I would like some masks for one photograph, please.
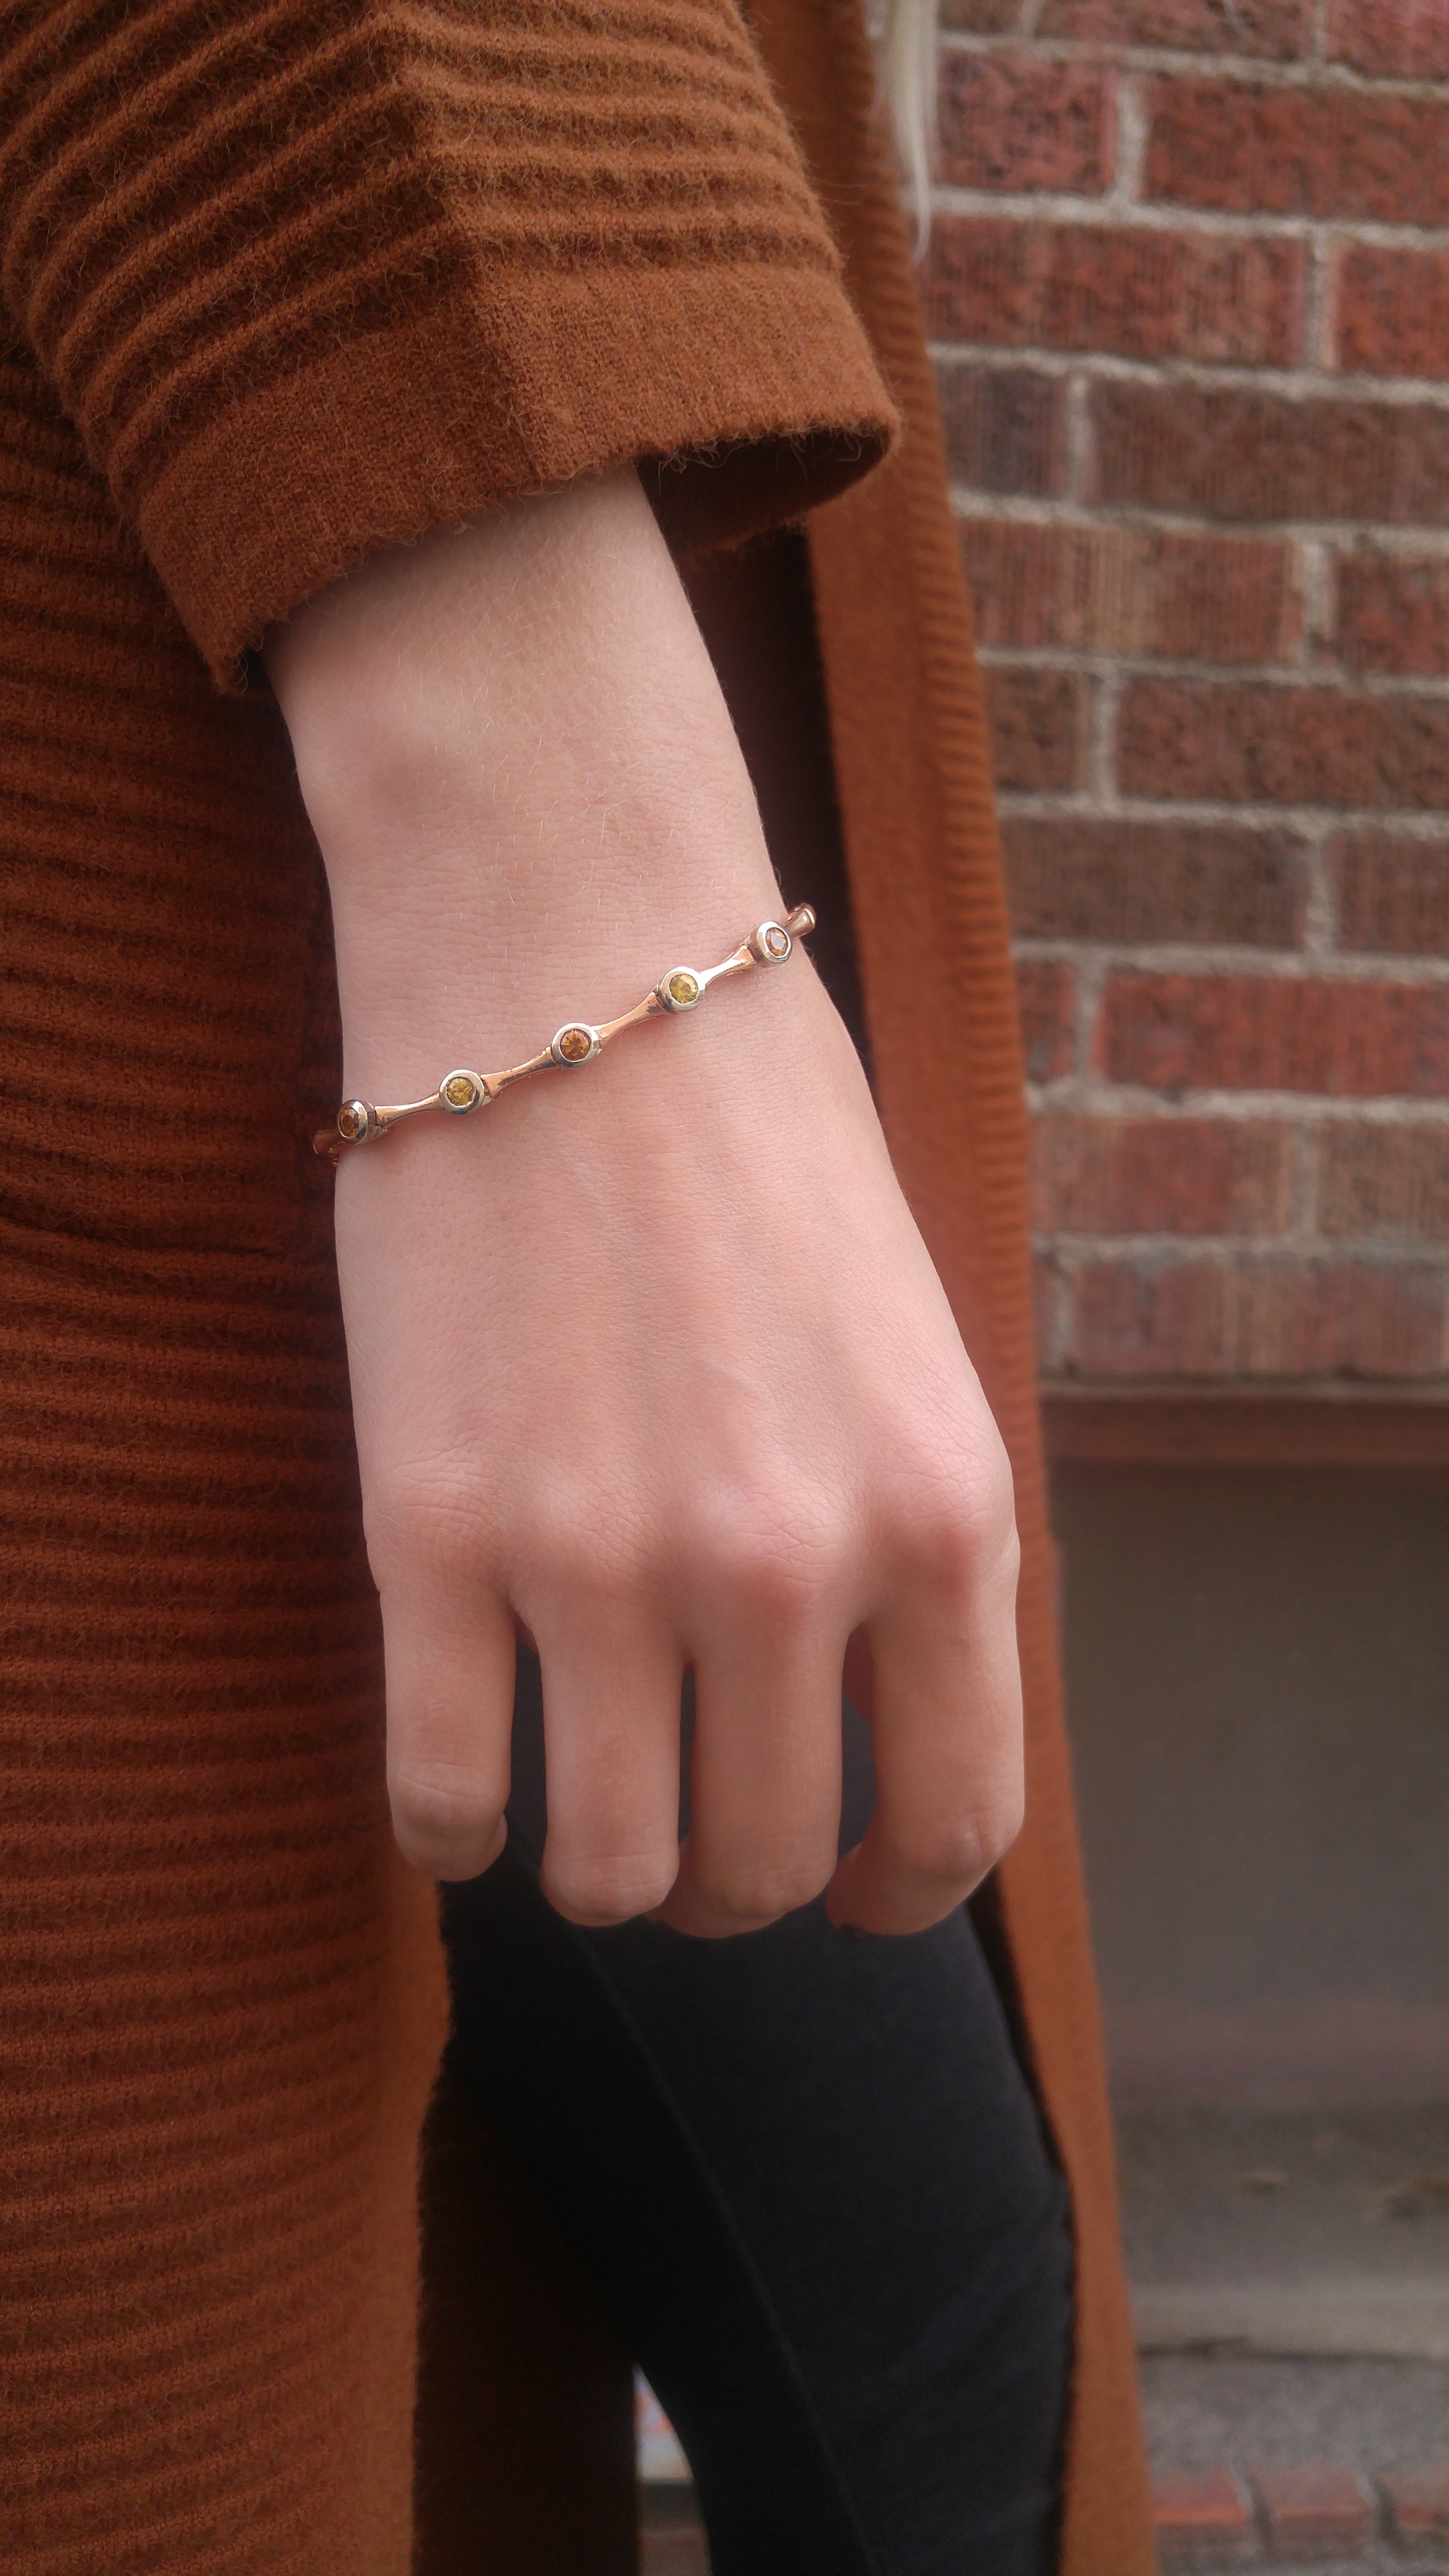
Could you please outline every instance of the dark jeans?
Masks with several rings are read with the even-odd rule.
[[[678,2430],[697,2480],[716,2576],[1044,2576],[1054,2563],[1057,2477],[1072,2313],[1065,2192],[1013,2052],[996,1991],[965,1911],[925,1935],[898,1940],[839,1935],[816,1903],[764,1932],[717,1944],[685,1939],[645,1922],[583,1933],[550,1911],[533,1875],[543,1819],[537,1669],[521,1661],[511,1848],[497,1867],[444,1900],[457,2013],[451,2067],[553,2208]],[[857,1838],[871,1797],[866,1730],[848,1707],[845,1839]]]

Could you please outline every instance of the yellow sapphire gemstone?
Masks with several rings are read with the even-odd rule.
[[[687,970],[678,970],[669,977],[667,988],[670,997],[679,1007],[687,1007],[698,999],[700,988],[697,978]]]
[[[590,1053],[592,1041],[589,1032],[581,1027],[570,1027],[563,1032],[558,1041],[558,1052],[568,1062],[575,1063],[584,1060]]]
[[[366,1124],[366,1114],[358,1104],[347,1103],[339,1113],[337,1120],[338,1132],[345,1141],[354,1141],[363,1131]]]
[[[455,1073],[444,1083],[443,1096],[451,1108],[462,1109],[471,1106],[475,1096],[474,1084],[466,1073]]]

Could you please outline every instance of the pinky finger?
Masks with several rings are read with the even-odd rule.
[[[1011,1582],[987,1583],[964,1621],[932,1607],[893,1610],[870,1623],[874,1697],[872,1740],[877,1790],[875,1811],[862,1843],[841,1861],[827,1894],[827,1910],[835,1923],[885,1934],[927,1929],[965,1900],[1013,1841],[1021,1822],[1023,1787],[1021,1700]]]
[[[388,1787],[396,1839],[406,1858],[440,1879],[459,1880],[479,1875],[500,1854],[505,1842],[515,1675],[515,1629],[511,1612],[502,1597],[480,1586],[440,1598],[419,1594],[384,1596],[383,1611],[387,1695]]]

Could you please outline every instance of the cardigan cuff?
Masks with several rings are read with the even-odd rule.
[[[369,554],[518,497],[632,462],[638,464],[670,540],[682,554],[731,543],[797,518],[865,474],[892,442],[897,418],[844,289],[826,270],[759,262],[695,269],[557,271],[490,279],[487,298],[464,287],[415,317],[355,333],[223,407],[171,457],[137,504],[140,533],[151,559],[223,690],[244,686],[244,657],[269,627]]]

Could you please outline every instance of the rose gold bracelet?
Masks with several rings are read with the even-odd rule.
[[[808,936],[817,924],[814,909],[807,904],[794,908],[783,921],[768,920],[760,924],[723,962],[707,969],[677,967],[668,971],[641,1002],[615,1019],[599,1026],[579,1021],[565,1022],[546,1049],[520,1064],[492,1075],[461,1067],[445,1075],[436,1091],[422,1100],[384,1107],[355,1098],[342,1103],[334,1127],[313,1136],[313,1152],[337,1164],[345,1152],[376,1140],[408,1118],[436,1110],[462,1117],[494,1100],[510,1086],[553,1067],[579,1068],[593,1061],[608,1042],[626,1028],[661,1014],[677,1015],[694,1009],[712,982],[756,967],[785,963],[796,938]]]

